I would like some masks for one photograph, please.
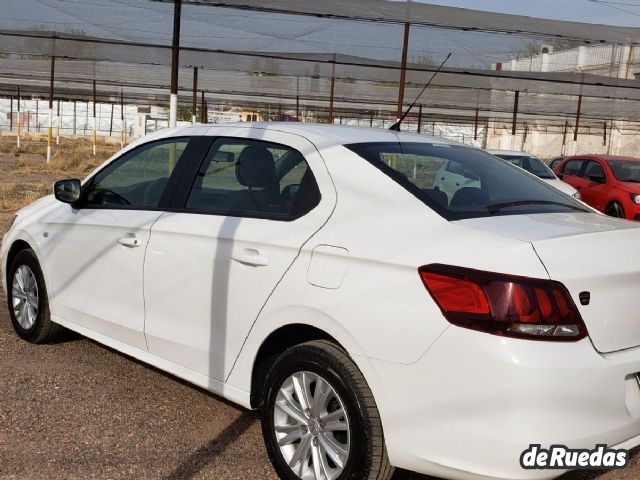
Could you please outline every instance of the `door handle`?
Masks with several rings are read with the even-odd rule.
[[[244,250],[244,251],[232,254],[232,260],[242,264],[253,266],[269,266],[269,261],[268,257],[262,255],[261,256],[259,250],[248,249]]]
[[[142,244],[141,243],[134,234],[127,234],[117,240],[117,243],[123,246],[130,248],[138,247]]]

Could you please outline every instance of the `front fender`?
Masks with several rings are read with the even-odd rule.
[[[7,292],[7,283],[6,274],[8,267],[7,262],[10,249],[17,241],[23,241],[27,243],[34,252],[39,261],[47,285],[51,285],[51,274],[47,260],[49,247],[47,245],[46,239],[48,235],[47,229],[46,218],[54,209],[68,207],[53,198],[53,196],[48,196],[42,198],[23,208],[17,213],[17,217],[11,229],[8,231],[3,239],[0,249],[0,255],[2,272],[2,286],[5,293]]]
[[[40,259],[41,257],[40,247],[35,239],[30,233],[23,229],[16,228],[12,228],[3,239],[2,246],[0,252],[0,256],[2,263],[2,287],[6,296],[8,293],[8,285],[7,278],[9,266],[8,263],[8,256],[12,246],[18,241],[22,241],[28,244],[35,253],[37,258]],[[49,284],[50,277],[48,271],[42,263],[40,262],[47,284]]]

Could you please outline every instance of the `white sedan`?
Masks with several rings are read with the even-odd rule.
[[[569,184],[558,178],[551,168],[541,160],[535,156],[525,152],[504,150],[486,150],[491,154],[509,162],[519,167],[540,178],[547,183],[553,186],[562,192],[575,198],[581,199],[579,192]]]
[[[25,340],[40,344],[56,338],[66,327],[251,409],[260,409],[267,452],[279,476],[288,479],[389,479],[394,466],[448,478],[542,479],[558,477],[563,470],[524,470],[519,456],[531,443],[592,449],[597,443],[626,448],[640,444],[640,330],[636,312],[640,275],[640,256],[631,254],[640,242],[640,225],[599,215],[529,174],[482,151],[440,139],[382,130],[317,125],[244,123],[239,125],[182,127],[153,134],[125,148],[85,179],[57,181],[53,194],[19,211],[1,246],[3,280],[14,330]],[[446,164],[473,175],[474,184],[447,194],[435,188],[437,172]]]

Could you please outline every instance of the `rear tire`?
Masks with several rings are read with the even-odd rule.
[[[612,202],[612,203],[608,205],[604,212],[606,215],[618,218],[623,218],[624,220],[625,216],[624,211],[621,205],[617,202]]]
[[[305,343],[288,349],[277,359],[268,375],[264,391],[265,398],[261,410],[262,430],[268,454],[279,477],[286,480],[312,479],[325,480],[330,476],[338,480],[389,480],[394,470],[388,459],[380,417],[374,398],[362,374],[347,353],[330,341],[319,340]]]
[[[51,321],[46,287],[43,274],[35,253],[30,249],[26,249],[17,253],[9,268],[7,277],[8,287],[7,302],[13,327],[16,332],[22,339],[35,344],[47,343],[58,339],[64,331],[63,327]]]

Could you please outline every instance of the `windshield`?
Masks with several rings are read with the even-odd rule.
[[[630,160],[626,161],[622,160],[617,160],[611,161],[606,161],[614,176],[618,181],[625,182],[640,183],[640,161],[634,161]]]
[[[371,163],[412,193],[427,205],[448,220],[505,215],[577,211],[589,212],[583,205],[541,181],[532,177],[516,167],[480,150],[464,146],[440,144],[416,143],[379,142],[347,145],[345,146]]]
[[[555,176],[549,167],[541,160],[535,157],[527,155],[515,156],[517,155],[512,155],[494,154],[494,155],[507,161],[541,178],[548,179],[553,179]]]

